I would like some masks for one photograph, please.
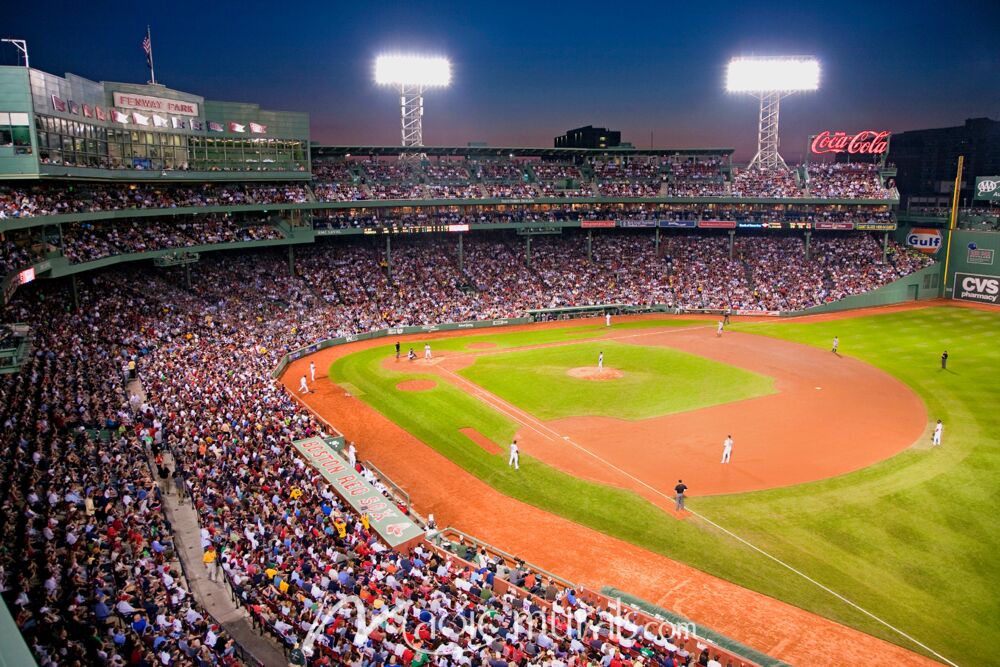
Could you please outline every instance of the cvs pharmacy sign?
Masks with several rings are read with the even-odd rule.
[[[1000,299],[1000,277],[960,273],[956,272],[953,290],[953,298],[956,299],[996,305]]]
[[[906,245],[919,251],[929,254],[936,254],[942,244],[943,239],[941,231],[936,229],[919,228],[915,228],[910,231],[906,238]]]

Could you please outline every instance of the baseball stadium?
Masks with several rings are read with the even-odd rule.
[[[742,164],[726,146],[659,148],[426,145],[422,133],[424,99],[451,79],[448,61],[393,56],[376,66],[378,83],[400,95],[399,145],[330,145],[312,139],[309,114],[210,99],[155,83],[116,83],[15,65],[0,67],[0,230],[3,307],[0,340],[0,586],[3,665],[536,665],[561,666],[998,665],[1000,516],[1000,309],[1000,221],[993,210],[959,205],[962,180],[975,179],[981,202],[1000,198],[999,178],[955,168],[953,205],[935,210],[901,209],[888,130],[824,127],[788,142],[809,147],[801,164],[787,164],[778,151],[778,98],[809,89],[810,59],[738,59],[729,64],[730,90],[760,100],[757,155]],[[794,81],[770,84],[752,70],[791,77]]]

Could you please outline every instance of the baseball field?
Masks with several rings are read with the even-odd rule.
[[[616,321],[611,328],[589,321],[403,339],[403,359],[395,359],[389,338],[333,348],[309,357],[331,371],[304,401],[341,430],[411,494],[420,510],[594,589],[607,583],[696,618],[765,652],[798,664],[842,664],[843,656],[831,651],[847,642],[871,661],[917,664],[924,659],[845,628],[853,628],[924,655],[961,664],[980,662],[1000,641],[1000,577],[995,566],[1000,542],[1000,313],[940,306],[770,322],[736,321],[718,338],[714,320],[655,318]],[[689,485],[688,513],[673,511],[672,488],[679,478]],[[930,447],[931,424],[941,418],[945,425],[943,446]],[[508,447],[515,437],[521,450],[519,471],[508,465]],[[722,440],[731,434],[735,442],[731,463],[721,464]],[[951,356],[948,370],[941,370],[938,356],[946,348]],[[839,355],[829,351],[834,335],[840,338]],[[422,346],[430,341],[433,357],[425,361]],[[411,345],[420,358],[411,362],[404,355]],[[300,374],[294,363],[284,381]]]

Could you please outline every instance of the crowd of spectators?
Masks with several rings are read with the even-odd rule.
[[[722,196],[727,194],[725,181],[722,171],[722,160],[718,158],[694,158],[671,160],[669,164],[670,168],[666,191],[667,196],[693,197]]]
[[[805,186],[799,183],[795,171],[764,172],[757,169],[736,169],[731,183],[723,176],[721,159],[679,160],[672,161],[600,159],[582,165],[541,161],[523,162],[514,160],[476,161],[456,160],[419,163],[402,162],[395,158],[374,158],[362,160],[318,161],[313,165],[312,191],[319,202],[435,198],[458,199],[556,197],[560,198],[603,197],[796,197],[893,199],[899,196],[894,188],[883,185],[877,164],[809,164]],[[116,184],[110,185],[77,183],[22,186],[18,184],[0,186],[0,219],[130,209],[289,203],[310,202],[309,189],[302,183],[224,183],[193,185]]]
[[[538,181],[547,181],[578,180],[582,179],[582,174],[580,170],[577,166],[572,164],[540,161],[538,162],[533,162],[530,167],[533,174]]]
[[[152,462],[162,444],[158,418],[144,405],[131,406],[123,390],[121,369],[131,349],[143,344],[142,323],[161,323],[159,310],[129,296],[128,283],[120,282],[110,293],[83,291],[81,311],[69,313],[66,295],[50,294],[16,306],[16,317],[33,323],[35,352],[20,373],[0,379],[0,450],[0,590],[39,665],[239,665],[235,645],[190,595],[175,557],[170,525],[164,513]],[[108,434],[106,440],[91,435],[100,428]]]
[[[892,195],[883,183],[879,171],[878,165],[870,163],[810,163],[807,169],[808,193],[810,197],[861,199],[889,199]]]
[[[731,195],[737,197],[801,197],[803,193],[796,176],[792,171],[779,170],[773,171],[765,171],[755,168],[735,169],[731,190]]]
[[[463,641],[487,647],[433,658],[423,654],[464,644],[454,633],[413,637],[411,624],[383,627],[361,646],[353,643],[350,611],[321,622],[313,664],[415,663],[456,665],[499,661],[552,665],[585,661],[623,664],[639,655],[663,665],[709,662],[708,650],[668,637],[642,636],[623,644],[605,636],[589,642],[555,632],[529,635],[515,625],[514,614],[544,604],[587,625],[600,618],[620,626],[630,620],[606,616],[575,595],[478,552],[467,553],[472,568],[428,547],[407,556],[387,548],[290,446],[290,440],[322,433],[322,427],[268,376],[281,354],[319,339],[386,327],[521,315],[526,309],[606,303],[666,303],[678,307],[759,310],[806,307],[878,286],[931,260],[893,245],[889,263],[881,263],[881,244],[868,234],[814,235],[810,260],[798,235],[740,235],[730,259],[727,235],[665,234],[658,250],[649,234],[621,231],[594,235],[589,262],[584,233],[535,238],[530,266],[517,235],[498,234],[465,238],[465,263],[459,268],[454,245],[431,238],[402,238],[393,246],[391,279],[382,245],[370,239],[316,244],[298,252],[295,276],[280,253],[212,254],[196,265],[190,289],[177,271],[121,270],[83,278],[80,313],[67,313],[65,298],[22,289],[8,315],[34,324],[38,333],[35,354],[22,373],[0,379],[0,415],[4,420],[0,464],[1,590],[41,664],[232,664],[236,649],[190,597],[173,560],[173,546],[149,459],[162,449],[170,452],[201,521],[201,546],[216,551],[224,574],[257,623],[289,646],[303,642],[325,603],[356,592],[374,609],[408,600],[416,606],[412,619],[439,618],[452,628],[465,616],[487,614],[491,623]],[[149,403],[132,405],[122,388],[122,369],[136,360]],[[514,582],[539,597],[494,591],[496,576]],[[110,434],[107,440],[87,436],[99,428]]]
[[[464,268],[460,271],[451,244],[413,239],[393,244],[393,283],[408,287],[394,291],[386,276],[384,251],[379,244],[362,243],[310,248],[299,254],[301,272],[328,302],[356,309],[351,319],[380,326],[417,325],[485,317],[511,317],[531,309],[611,303],[664,304],[683,309],[722,308],[756,311],[799,310],[874,289],[932,263],[929,257],[890,242],[889,260],[883,263],[881,242],[870,234],[813,235],[810,259],[806,259],[803,236],[738,234],[731,259],[727,235],[663,234],[659,256],[648,234],[621,232],[594,236],[591,261],[587,262],[583,233],[534,239],[531,266],[526,266],[524,245],[514,236],[469,237],[464,244]]]
[[[110,185],[83,183],[75,183],[68,186],[64,184],[46,184],[0,187],[0,218],[17,218],[75,213],[139,209],[289,203],[303,203],[309,200],[304,184],[296,183],[231,183],[183,185],[119,184]]]
[[[70,223],[65,226],[62,238],[62,253],[73,263],[93,261],[107,256],[173,248],[181,248],[201,245],[265,240],[282,238],[283,234],[280,229],[269,224],[240,222],[228,217],[214,218],[188,218],[177,222],[157,223],[145,220],[119,221],[103,221],[91,223]]]
[[[43,259],[43,253],[40,249],[28,244],[18,243],[10,239],[2,239],[0,243],[0,279],[12,272],[21,270]]]

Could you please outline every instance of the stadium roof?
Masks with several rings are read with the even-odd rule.
[[[690,156],[713,155],[731,155],[734,148],[669,148],[647,149],[632,147],[617,147],[597,149],[569,148],[542,148],[474,146],[446,147],[422,146],[419,151],[431,156],[494,157],[541,157],[554,158],[593,157],[606,155],[621,156],[643,155],[658,156],[681,155]],[[323,146],[313,144],[311,148],[312,158],[333,157],[343,157],[351,155],[380,156],[395,156],[405,151],[413,153],[413,148],[406,149],[401,146]]]

